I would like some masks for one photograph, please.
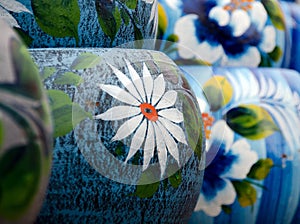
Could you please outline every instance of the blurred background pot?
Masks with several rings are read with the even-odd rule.
[[[296,21],[290,22],[295,15],[296,10],[291,9],[287,10],[283,10],[279,2],[275,0],[253,0],[249,1],[213,0],[159,0],[159,17],[158,38],[170,41],[175,43],[173,47],[160,46],[160,50],[167,52],[172,58],[186,63],[186,60],[194,64],[203,64],[217,66],[285,67],[293,68],[295,64],[299,63],[297,56],[294,56],[295,49],[290,48],[300,42],[291,37],[291,32],[297,25]],[[292,36],[296,35],[295,29]]]
[[[157,16],[156,12],[157,3],[153,0],[116,0],[112,1],[102,0],[22,0],[18,1],[14,0],[0,0],[0,18],[5,19],[21,35],[29,47],[33,48],[48,47],[108,47],[120,45],[130,41],[154,38],[156,34],[157,22]]]
[[[55,139],[52,173],[46,199],[36,223],[52,223],[61,222],[70,223],[186,223],[193,211],[201,188],[203,172],[203,151],[204,139],[202,135],[203,125],[197,102],[184,76],[177,66],[166,56],[159,52],[143,50],[117,49],[101,49],[33,49],[29,51],[39,68],[50,100],[55,127],[54,135]]]
[[[203,116],[207,142],[206,167],[200,196],[193,215],[189,223],[291,223],[296,211],[299,199],[300,189],[299,171],[300,149],[300,102],[299,98],[300,92],[300,75],[293,70],[268,68],[218,67],[183,66],[188,80],[197,97]]]
[[[50,112],[47,99],[41,82],[39,76],[38,70],[32,60],[26,48],[13,31],[2,21],[0,21],[1,32],[0,41],[0,150],[0,223],[32,223],[36,218],[42,205],[50,173],[52,153],[52,124],[50,118]]]

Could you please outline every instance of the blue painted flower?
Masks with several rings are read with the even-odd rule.
[[[260,1],[250,0],[235,0],[199,1],[195,2],[188,0],[183,2],[182,9],[185,15],[179,19],[175,25],[174,32],[179,38],[179,48],[178,52],[181,57],[186,59],[197,58],[212,64],[242,66],[258,66],[261,61],[261,54],[269,53],[273,51],[276,45],[276,32],[274,27],[268,20],[268,15],[263,5]]]
[[[211,132],[212,133],[209,143],[207,155],[208,160],[212,157],[214,158],[210,164],[205,170],[203,184],[199,198],[196,206],[195,211],[203,210],[208,216],[217,216],[221,211],[221,205],[228,205],[233,203],[236,197],[236,192],[230,180],[245,179],[253,164],[257,162],[258,158],[256,152],[252,151],[249,144],[246,139],[242,139],[234,141],[234,132],[229,128],[224,120],[219,120],[213,125]]]

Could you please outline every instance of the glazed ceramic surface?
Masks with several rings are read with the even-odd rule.
[[[288,66],[290,54],[290,44],[287,31],[285,18],[279,4],[276,0],[252,0],[248,1],[232,0],[160,0],[159,11],[159,27],[158,38],[176,43],[171,47],[161,46],[160,50],[169,52],[173,59],[179,60],[188,60],[194,64],[202,64],[218,66],[249,66],[253,67],[262,66],[283,67]]]
[[[1,32],[0,41],[0,149],[0,223],[31,223],[35,220],[43,201],[48,181],[51,166],[52,146],[52,126],[50,118],[50,112],[47,99],[40,80],[38,71],[24,45],[12,30],[2,21],[0,21]]]
[[[216,68],[196,66],[182,66],[196,94],[203,116],[207,142],[206,167],[200,196],[190,223],[290,223],[296,213],[300,191],[299,167],[300,153],[300,102],[299,98],[300,92],[300,76],[296,71],[283,69],[259,68],[254,69],[240,67],[232,68]]]
[[[286,19],[289,32],[290,39],[291,45],[291,53],[289,67],[290,68],[294,69],[300,72],[300,20],[300,4],[293,3],[281,2],[281,6],[284,12]]]
[[[130,41],[141,40],[155,37],[157,25],[156,9],[157,5],[156,1],[152,0],[116,0],[114,1],[100,0],[22,0],[18,1],[14,0],[0,0],[0,18],[5,19],[24,39],[29,47],[37,48],[42,47],[104,47],[117,46]]]
[[[38,49],[30,51],[41,72],[50,100],[55,126],[55,144],[52,174],[46,200],[36,223],[54,222],[77,223],[186,223],[193,211],[201,188],[203,169],[203,158],[202,158],[204,139],[202,135],[203,125],[197,102],[185,78],[177,66],[166,56],[159,52],[143,50],[105,49]]]

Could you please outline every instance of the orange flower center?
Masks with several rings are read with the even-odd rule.
[[[204,125],[205,135],[206,135],[206,139],[210,139],[211,132],[210,128],[213,124],[214,118],[207,113],[202,113],[202,117]]]
[[[233,11],[237,9],[241,9],[247,11],[251,10],[252,8],[252,3],[256,0],[230,0],[232,1],[228,4],[224,6],[224,9],[228,11]]]
[[[158,115],[156,109],[150,104],[146,103],[142,103],[139,107],[140,107],[142,114],[149,120],[154,122],[158,120]]]

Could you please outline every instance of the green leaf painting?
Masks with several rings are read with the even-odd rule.
[[[78,0],[32,0],[31,3],[32,8],[36,21],[42,30],[46,33],[54,37],[75,37],[77,44],[79,40],[78,33],[78,26],[80,19],[80,12],[78,4]]]
[[[261,1],[265,8],[273,24],[277,29],[281,30],[285,30],[286,28],[284,16],[283,12],[280,7],[280,5],[277,0],[263,0]]]
[[[263,108],[259,106],[250,104],[252,105],[242,105],[238,107],[233,108],[228,111],[225,116],[225,119],[230,128],[239,134],[247,138],[254,140],[262,139],[267,137],[274,133],[274,132],[279,130],[269,113]]]
[[[283,53],[280,47],[278,46],[276,46],[272,52],[268,53],[269,57],[274,61],[276,62],[279,61],[283,54]]]
[[[65,73],[61,76],[56,79],[55,79],[53,83],[55,84],[62,85],[73,85],[77,86],[83,82],[83,79],[78,75],[72,72],[67,72]]]
[[[29,143],[31,144],[18,146],[7,151],[0,159],[0,215],[5,218],[10,220],[14,220],[19,218],[23,213],[31,204],[38,189],[40,177],[41,167],[41,158],[39,146],[33,143]]]
[[[273,163],[272,159],[266,158],[268,159],[261,159],[251,167],[251,169],[247,176],[248,177],[252,179],[261,180],[265,179],[268,175],[270,171],[274,164]]]
[[[88,113],[83,110],[78,104],[72,103],[72,102],[68,95],[66,94],[62,91],[58,90],[49,90],[47,91],[52,112],[52,114],[54,122],[54,137],[58,137],[63,136],[67,134],[73,130],[73,128],[83,120],[87,118],[91,118],[91,114]]]
[[[204,84],[203,91],[205,95],[210,106],[211,111],[216,111],[220,109],[230,101],[232,97],[233,93],[233,89],[226,77],[220,76],[215,76],[211,78]]]
[[[97,11],[99,23],[103,31],[106,35],[110,37],[111,41],[111,45],[121,25],[121,15],[119,9],[118,9],[113,2],[105,2],[102,0],[95,0],[96,11]]]
[[[56,68],[54,67],[45,67],[41,73],[41,79],[44,80],[50,77],[56,72]]]
[[[249,183],[245,181],[232,181],[232,183],[236,191],[239,204],[243,207],[254,205],[257,199],[257,193],[254,187]]]
[[[15,39],[11,39],[10,44],[12,57],[12,61],[17,82],[17,89],[15,86],[13,89],[14,92],[37,100],[41,99],[42,95],[42,85],[40,81],[37,81],[39,77],[39,72],[36,66],[33,62],[28,52],[26,47],[19,42],[19,41]]]
[[[159,175],[159,174],[155,168],[156,167],[153,167],[149,166],[141,175],[137,185],[136,190],[134,194],[134,196],[137,196],[141,198],[151,198],[158,190],[160,183],[161,182],[158,182],[151,183],[152,181],[153,180],[157,179],[157,175]],[[149,183],[149,182],[152,184],[142,184],[145,183]]]
[[[137,5],[138,0],[124,0],[126,1],[123,0],[124,3],[125,1],[126,6],[130,9],[134,9],[138,6]]]
[[[101,61],[101,57],[92,53],[84,53],[80,55],[73,61],[73,62],[70,68],[70,69],[75,70],[80,70],[89,68],[93,68]]]
[[[199,118],[200,111],[198,115],[196,106],[194,102],[190,97],[180,93],[179,97],[182,99],[183,103],[183,109],[184,123],[186,128],[188,140],[188,142],[190,146],[194,151],[195,155],[197,156],[200,161],[202,157],[203,147],[202,143],[203,137],[202,128],[202,121],[200,117]]]

